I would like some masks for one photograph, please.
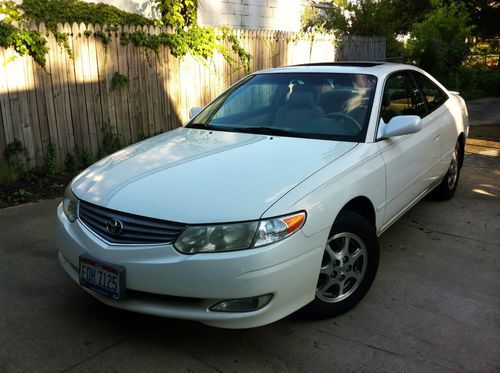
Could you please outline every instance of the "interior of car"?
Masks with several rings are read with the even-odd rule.
[[[318,134],[344,136],[356,136],[364,131],[376,84],[376,78],[368,75],[351,74],[267,74],[255,77],[229,95],[219,106],[208,121],[210,125],[228,126],[263,127],[278,128],[308,134]]]

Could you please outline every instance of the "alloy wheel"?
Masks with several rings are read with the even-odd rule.
[[[352,233],[344,232],[335,235],[328,240],[325,249],[320,270],[320,274],[316,291],[317,298],[327,303],[334,303],[342,301],[351,295],[360,286],[365,274],[368,260],[366,247],[363,242],[359,237]]]
[[[448,184],[449,189],[451,190],[453,189],[458,178],[458,146],[456,146],[452,155],[452,158],[448,172],[447,182]]]

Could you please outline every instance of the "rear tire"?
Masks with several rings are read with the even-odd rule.
[[[457,187],[460,174],[460,166],[462,162],[461,157],[463,157],[463,150],[461,145],[458,140],[453,151],[452,158],[448,171],[439,185],[432,191],[431,196],[434,199],[443,201],[451,199],[455,193]]]
[[[379,260],[379,247],[375,229],[363,216],[349,210],[344,210],[337,218],[331,230],[324,252],[319,274],[315,300],[301,309],[300,313],[308,318],[321,319],[339,315],[353,308],[365,295],[373,283],[377,271]]]

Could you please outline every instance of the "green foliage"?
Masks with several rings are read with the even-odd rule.
[[[125,86],[128,84],[129,80],[127,76],[117,71],[112,77],[111,82],[111,89],[114,90],[120,89],[120,88]]]
[[[71,153],[68,152],[66,156],[65,163],[65,171],[68,172],[75,172],[78,168],[78,167],[75,155]]]
[[[109,125],[105,125],[102,129],[103,138],[102,141],[102,152],[103,152],[102,156],[106,155],[111,154],[121,149],[121,145],[119,136],[113,133],[111,128]],[[98,157],[101,158],[103,157]]]
[[[460,66],[460,67],[450,72],[444,81],[444,84],[450,89],[458,91],[466,100],[470,100],[482,97],[494,96],[499,97],[500,95],[500,70],[496,68],[474,67]]]
[[[15,138],[13,141],[7,144],[4,154],[7,161],[8,165],[9,172],[16,172],[20,174],[24,173],[27,167],[27,163],[26,159],[27,157],[27,153],[26,149],[22,143],[19,139]],[[11,180],[14,176],[12,175]]]
[[[57,31],[58,23],[76,23],[108,25],[107,30],[94,32],[94,36],[104,44],[106,60],[108,53],[108,46],[112,40],[111,31],[117,31],[117,26],[130,25],[143,26],[154,25],[155,21],[136,14],[126,12],[109,5],[89,3],[79,0],[25,0],[22,4],[17,6],[10,0],[3,3],[0,9],[0,14],[5,14],[6,18],[0,24],[0,45],[6,47],[12,47],[21,55],[30,54],[39,65],[45,66],[45,56],[48,50],[45,38],[37,32],[20,30],[4,21],[11,20],[40,23],[44,22],[48,30],[53,33],[58,44],[67,50],[71,58],[73,53],[70,47],[68,34]],[[197,0],[153,0],[162,15],[162,24],[174,27],[175,31],[158,35],[151,35],[142,31],[138,31],[128,34],[123,32],[120,36],[120,43],[123,47],[128,44],[130,40],[136,45],[153,51],[158,56],[160,46],[164,45],[170,49],[174,55],[181,58],[189,54],[204,60],[210,60],[217,50],[231,65],[235,62],[230,55],[232,50],[236,54],[245,71],[249,73],[250,54],[244,50],[235,35],[228,28],[222,28],[218,33],[214,28],[200,27],[196,24]],[[89,31],[85,31],[84,36],[89,37],[93,34]],[[229,42],[230,51],[224,46],[224,42]]]
[[[87,152],[85,151],[84,150],[81,154],[80,160],[83,167],[87,167],[94,163],[96,160],[96,158]]]
[[[425,15],[431,8],[430,0],[415,1],[399,0],[359,0],[355,2],[349,2],[345,0],[330,0],[332,6],[322,12],[311,6],[306,7],[302,19],[302,29],[309,31],[332,32],[342,35],[365,36],[385,36],[387,41],[387,57],[398,57],[402,56],[403,44],[397,40],[396,36],[408,32],[412,24],[422,20]]]
[[[18,21],[21,19],[21,15],[17,6],[15,2],[11,0],[6,0],[8,1],[3,0],[0,4],[0,14],[4,15],[4,17],[3,22],[11,24],[14,21]]]
[[[87,25],[101,24],[104,25],[153,25],[154,21],[137,14],[127,12],[119,9],[113,6],[101,3],[89,3],[79,0],[24,0],[20,7],[24,12],[24,18],[29,21],[44,22],[50,31],[56,31],[58,23],[83,23]]]
[[[221,39],[226,41],[230,43],[232,51],[236,53],[246,74],[250,72],[250,61],[252,58],[251,54],[244,49],[241,45],[231,29],[227,27],[221,27],[220,29],[222,33],[221,35]],[[217,48],[227,61],[231,63],[231,59],[228,53],[222,47]]]
[[[45,66],[46,61],[45,56],[48,51],[47,42],[45,38],[37,31],[23,30],[8,23],[0,20],[0,46],[7,48],[13,48],[20,56],[29,55],[40,65]]]
[[[322,11],[310,5],[305,6],[304,10],[301,17],[301,22],[303,31],[313,32],[332,32],[340,34],[349,34],[349,22],[345,15],[345,11],[349,10],[349,4],[345,1],[332,1],[332,6]]]
[[[51,176],[53,176],[59,173],[57,162],[56,149],[54,145],[50,142],[47,147],[46,153],[45,156],[45,162],[44,169],[45,173]]]
[[[14,160],[14,157],[25,152],[25,149],[22,143],[19,139],[15,138],[12,142],[7,144],[5,151],[5,156],[8,162],[12,165]]]
[[[23,188],[20,188],[12,194],[13,197],[21,201],[25,201],[33,197],[33,194],[29,191]]]
[[[419,66],[433,74],[440,79],[446,80],[449,74],[459,67],[468,53],[470,46],[467,41],[470,37],[471,31],[471,27],[467,26],[468,20],[468,14],[460,7],[454,4],[449,6],[439,7],[428,13],[423,21],[413,25],[411,29],[411,37],[407,44],[407,52],[410,59]]]
[[[9,166],[6,166],[2,168],[2,178],[5,185],[12,185],[14,181],[14,173],[13,169]]]
[[[162,20],[165,25],[169,25],[176,28],[180,28],[194,26],[196,25],[197,11],[197,0],[155,0],[156,5],[162,16]]]
[[[464,8],[468,13],[470,17],[470,21],[469,25],[474,25],[474,29],[472,31],[473,35],[481,38],[492,39],[500,36],[500,28],[498,27],[500,18],[500,8],[498,0],[433,0],[438,6],[458,4]]]
[[[231,64],[235,62],[232,58],[230,53],[222,42],[227,41],[231,46],[231,50],[236,53],[243,68],[248,74],[251,55],[242,48],[238,40],[234,34],[229,28],[221,27],[218,32],[215,28],[201,27],[194,25],[190,27],[178,29],[173,33],[150,34],[143,31],[137,31],[127,34],[122,32],[120,44],[125,45],[131,40],[135,46],[143,47],[152,51],[158,56],[160,46],[165,46],[169,48],[174,56],[181,58],[189,54],[204,60],[209,60],[213,58],[215,51],[221,53],[227,62]]]

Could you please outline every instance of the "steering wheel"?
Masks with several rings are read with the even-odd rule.
[[[340,118],[345,120],[346,119],[351,123],[355,125],[358,130],[361,131],[362,129],[362,127],[360,123],[353,117],[349,115],[342,112],[333,112],[326,115],[324,116],[327,118],[331,118],[335,117]]]

